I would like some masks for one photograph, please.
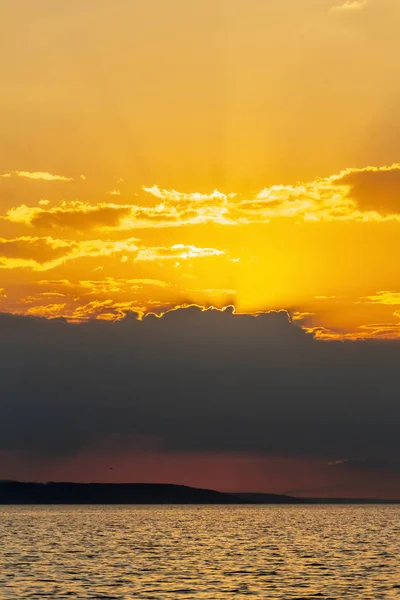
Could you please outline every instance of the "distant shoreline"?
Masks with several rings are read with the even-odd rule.
[[[353,498],[300,498],[287,495],[254,493],[229,493],[172,484],[112,483],[89,483],[51,482],[45,483],[10,481],[0,481],[0,505],[136,505],[140,504],[169,505],[194,505],[198,504],[233,505],[255,505],[278,504],[282,505],[339,504],[400,504],[400,500]]]

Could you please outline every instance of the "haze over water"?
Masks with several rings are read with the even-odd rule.
[[[400,572],[398,566],[400,547],[400,506],[391,505],[377,506],[312,506],[262,506],[216,507],[212,506],[60,507],[2,507],[0,511],[0,597],[5,600],[20,598],[94,599],[106,598],[110,600],[178,598],[215,600],[229,598],[287,599],[348,598],[354,599],[400,598]]]

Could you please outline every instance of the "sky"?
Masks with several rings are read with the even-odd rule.
[[[391,432],[399,413],[394,401],[398,384],[396,369],[400,355],[400,69],[399,0],[113,0],[0,0],[0,305],[2,373],[6,383],[0,461],[0,478],[169,481],[227,489],[315,494],[400,497],[398,445]]]

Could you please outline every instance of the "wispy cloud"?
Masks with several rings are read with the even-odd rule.
[[[14,176],[33,180],[52,181],[61,181],[68,182],[73,180],[72,178],[47,172],[40,172],[18,171],[14,171],[11,173],[7,173],[0,175],[0,177],[4,178],[8,178]]]
[[[33,237],[25,236],[20,238],[8,239],[0,239],[0,269],[25,269],[40,272],[48,271],[69,261],[85,258],[105,257],[130,253],[138,253],[137,238],[131,238],[117,241],[101,240],[69,241],[57,239],[50,237]]]
[[[339,3],[333,6],[331,10],[338,11],[355,10],[359,10],[365,7],[369,2],[369,0],[346,0],[345,2]]]
[[[397,306],[400,306],[400,292],[386,291],[380,291],[373,295],[364,297],[361,299],[361,303],[367,303]]]
[[[167,200],[177,202],[195,202],[214,201],[216,200],[221,201],[225,201],[236,196],[236,193],[225,194],[215,189],[211,194],[206,194],[197,192],[185,193],[172,190],[161,189],[155,185],[151,187],[142,187],[143,191],[153,195],[155,197],[163,200]]]
[[[76,287],[83,289],[86,292],[92,295],[101,293],[108,294],[116,293],[141,289],[145,287],[149,287],[168,288],[170,284],[164,281],[148,278],[140,278],[130,279],[107,277],[105,279],[99,280],[83,280],[78,283]]]
[[[140,249],[134,261],[146,261],[169,260],[178,260],[176,259],[184,260],[202,258],[220,256],[225,255],[225,252],[214,248],[202,248],[191,245],[176,244],[170,247],[152,247]]]

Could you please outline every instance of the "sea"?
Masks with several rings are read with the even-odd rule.
[[[266,505],[256,506],[0,506],[0,599],[101,599],[114,600],[205,599],[210,600],[238,598],[315,600],[328,599],[376,600],[400,598],[400,505]]]

